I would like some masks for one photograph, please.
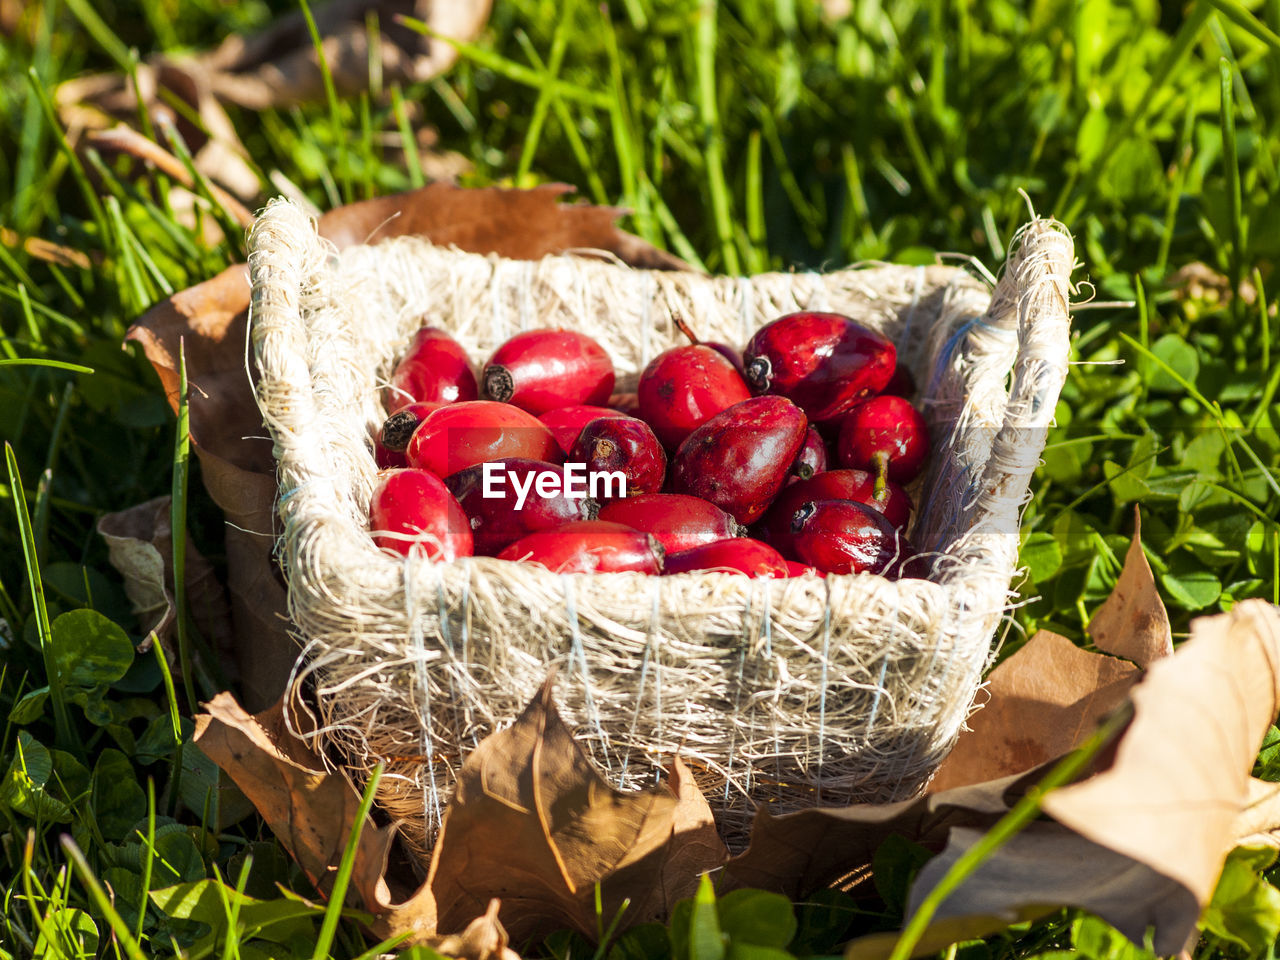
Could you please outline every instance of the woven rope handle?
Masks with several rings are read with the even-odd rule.
[[[1012,500],[1021,505],[1026,499],[1031,477],[1039,463],[1047,431],[1052,422],[1058,397],[1067,376],[1070,347],[1070,276],[1074,263],[1074,245],[1068,232],[1055,220],[1035,219],[1019,232],[1006,270],[994,292],[988,314],[991,324],[1017,330],[1018,346],[1003,423],[993,442],[974,506],[974,525],[986,533],[1017,533],[1021,513],[1000,508]]]
[[[303,284],[325,254],[312,221],[296,205],[280,199],[269,201],[249,233],[251,295],[248,330],[260,373],[254,391],[261,411],[274,439],[274,453],[289,490],[307,482],[323,482],[328,478],[312,475],[308,464],[325,464],[325,458],[312,456],[317,439],[323,436],[309,369],[306,331],[300,310]]]

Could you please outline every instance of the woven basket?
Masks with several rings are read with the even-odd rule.
[[[316,741],[359,777],[381,760],[386,766],[378,797],[421,853],[430,848],[461,759],[485,734],[512,721],[555,668],[556,702],[604,775],[620,787],[649,784],[676,753],[695,771],[726,835],[738,837],[757,803],[781,811],[814,804],[897,799],[919,791],[953,743],[978,689],[1017,563],[1019,516],[1067,368],[1072,241],[1057,222],[1037,219],[1024,226],[996,289],[958,268],[886,266],[737,278],[632,269],[596,256],[566,255],[525,262],[467,254],[410,237],[334,251],[297,206],[276,200],[263,211],[250,236],[251,328],[259,404],[278,456],[281,550],[293,625],[305,648],[296,673],[318,706]],[[931,579],[890,581],[869,574],[761,581],[722,573],[558,575],[538,565],[476,557],[445,564],[390,557],[376,549],[367,532],[367,511],[376,476],[370,438],[385,415],[379,397],[397,353],[424,321],[449,329],[478,363],[518,330],[558,324],[590,333],[610,351],[625,391],[653,355],[683,340],[671,317],[682,314],[705,338],[740,344],[770,318],[803,308],[841,311],[887,334],[914,375],[933,438],[931,466],[912,491],[917,507],[911,540],[935,558]]]

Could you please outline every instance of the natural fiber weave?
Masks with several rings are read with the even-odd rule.
[[[385,761],[379,799],[421,852],[429,848],[462,757],[487,733],[513,720],[554,668],[558,705],[606,777],[622,787],[651,783],[676,753],[696,771],[726,834],[736,835],[758,802],[780,811],[813,804],[901,798],[920,790],[948,750],[971,707],[1015,573],[1020,510],[1067,370],[1072,242],[1059,223],[1036,219],[1022,229],[995,292],[965,271],[947,267],[868,266],[824,274],[771,274],[739,279],[631,269],[595,256],[553,256],[532,263],[466,254],[407,237],[335,252],[296,206],[275,200],[250,233],[251,327],[259,402],[279,460],[281,543],[292,621],[305,650],[296,676],[314,680],[319,742],[360,775]],[[367,510],[376,475],[370,438],[385,415],[379,397],[397,353],[423,322],[448,328],[478,363],[518,330],[561,324],[594,335],[612,355],[625,391],[654,354],[683,341],[671,318],[681,314],[707,339],[738,343],[775,316],[805,308],[838,310],[888,334],[917,381],[934,440],[931,467],[913,491],[917,509],[912,540],[936,557],[932,579],[891,581],[870,575],[764,580],[720,573],[558,575],[538,565],[476,557],[445,564],[390,557],[376,549],[367,532]]]

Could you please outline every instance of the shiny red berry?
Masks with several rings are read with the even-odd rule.
[[[654,537],[621,524],[597,520],[573,522],[550,530],[536,532],[512,543],[498,554],[499,559],[540,563],[557,573],[597,573],[631,571],[657,575],[662,569],[663,549]]]
[[[643,421],[628,417],[600,417],[584,426],[567,460],[571,463],[584,463],[588,474],[621,473],[625,478],[625,496],[659,492],[666,476],[667,457],[652,429]]]
[[[818,430],[812,424],[808,429],[804,443],[793,463],[789,474],[789,482],[809,479],[815,475],[824,472],[828,469],[828,452],[826,444]]]
[[[382,475],[373,493],[370,510],[370,525],[376,544],[383,549],[406,556],[413,551],[429,560],[448,561],[473,554],[473,538],[466,514],[443,482],[436,475],[420,469],[407,468],[388,471]]]
[[[784,316],[759,329],[746,346],[743,353],[747,381],[753,393],[784,396],[802,408],[811,421],[820,421],[840,415],[856,402],[881,391],[892,376],[896,361],[896,348],[886,337],[840,314],[807,311]]]
[[[408,466],[408,461],[404,451],[412,434],[429,412],[445,404],[441,402],[414,402],[403,407],[388,417],[380,430],[375,442],[375,459],[380,469]]]
[[[699,497],[667,493],[653,493],[608,502],[602,505],[599,519],[622,523],[655,536],[669,554],[744,535],[746,530],[724,510]]]
[[[545,329],[517,334],[499,347],[484,368],[483,379],[486,395],[492,400],[510,403],[536,415],[561,407],[580,404],[604,405],[612,393],[615,381],[615,373],[612,361],[601,345],[592,338],[576,331]]]
[[[454,402],[475,400],[479,396],[477,381],[465,351],[448,333],[436,327],[424,327],[414,335],[406,352],[393,371],[384,399],[388,412],[393,413],[410,403],[423,401],[438,402]]]
[[[835,450],[842,466],[865,469],[903,484],[913,481],[924,468],[929,452],[929,429],[923,418],[908,401],[900,397],[883,395],[858,404],[843,419]]]
[[[848,499],[869,506],[883,514],[893,527],[904,530],[909,520],[912,508],[910,500],[903,490],[891,481],[887,484],[884,496],[878,501],[875,496],[875,477],[864,470],[837,469],[818,474],[810,479],[789,484],[770,507],[759,527],[759,535],[786,556],[795,556],[794,536],[791,530],[791,521],[795,511],[807,501],[831,499]]]
[[[570,405],[543,413],[538,418],[552,433],[564,453],[568,455],[582,430],[591,421],[601,417],[622,417],[628,415],[610,407],[591,405]]]
[[[656,356],[642,372],[638,386],[639,416],[651,425],[663,445],[673,450],[692,432],[717,414],[751,397],[746,383],[725,357],[708,345],[690,345],[672,348]]]
[[[443,478],[475,464],[507,457],[521,457],[558,463],[562,460],[561,450],[550,431],[532,415],[512,405],[490,401],[473,401],[464,403],[448,404],[428,413],[410,438],[406,451],[410,465],[430,471]]]
[[[701,497],[721,507],[740,523],[749,524],[762,515],[784,485],[790,468],[805,440],[808,424],[804,414],[798,407],[782,397],[756,397],[741,402],[716,415],[692,432],[680,446],[672,462],[671,491]]]
[[[904,542],[898,533],[879,512],[851,500],[821,500],[805,502],[794,514],[791,522],[796,554],[801,561],[813,566],[822,573],[847,574],[864,572],[893,575],[897,566],[904,561]]]
[[[697,571],[715,571],[744,574],[751,577],[785,578],[789,575],[786,561],[774,548],[760,541],[743,537],[700,545],[684,551],[667,555],[664,566],[663,574],[673,574]]]
[[[595,500],[574,489],[572,481],[567,482],[563,466],[544,461],[519,458],[505,458],[471,466],[446,478],[445,483],[468,517],[476,554],[492,556],[511,543],[531,533],[555,528],[572,521],[595,519],[599,506]]]

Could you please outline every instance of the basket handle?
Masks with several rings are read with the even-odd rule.
[[[318,429],[319,416],[308,361],[308,351],[300,301],[305,280],[322,267],[326,251],[316,232],[314,222],[295,204],[282,198],[272,199],[260,213],[249,234],[251,295],[248,323],[250,344],[256,361],[254,393],[272,439],[281,479],[289,489],[308,483],[329,483],[333,478],[313,473],[306,465],[327,463],[325,456],[315,457],[312,448],[325,433]],[[288,521],[289,507],[285,498],[277,505],[282,520]],[[337,502],[332,498],[320,502]]]
[[[1065,227],[1057,220],[1036,218],[1019,230],[1005,270],[994,291],[985,322],[1016,333],[1018,342],[1002,425],[993,440],[973,507],[973,526],[984,533],[1017,533],[1032,474],[1038,465],[1060,393],[1066,379],[1070,346],[1070,277],[1074,263],[1074,244]]]

